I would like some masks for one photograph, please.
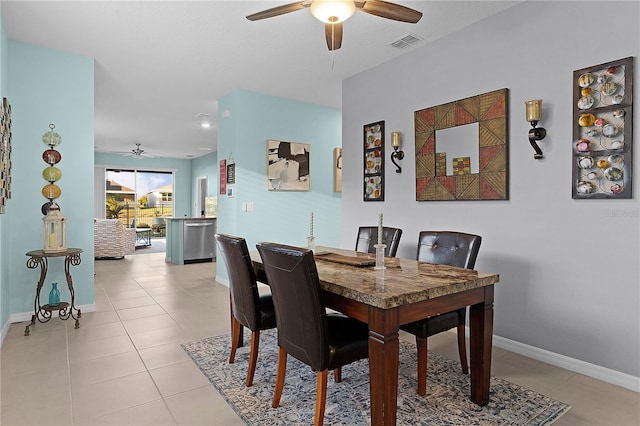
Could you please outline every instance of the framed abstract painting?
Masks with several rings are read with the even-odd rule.
[[[310,191],[310,145],[304,143],[290,142],[275,140],[267,140],[267,189],[271,191]]]

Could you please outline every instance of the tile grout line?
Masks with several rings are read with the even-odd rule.
[[[65,339],[66,353],[67,367],[68,375],[67,373],[68,383],[69,399],[71,423],[73,425],[75,425],[74,407],[73,400],[73,391],[71,377],[70,351],[69,344],[69,334],[68,325],[65,321]]]
[[[150,371],[149,367],[140,353],[141,349],[137,347],[131,336],[131,334],[124,324],[124,320],[121,318],[118,309],[113,308],[117,316],[130,341],[134,348],[138,357],[144,366],[145,370],[153,384],[162,402],[174,423],[175,425],[179,424],[172,411],[168,405],[163,394],[162,394],[156,381]],[[153,296],[147,292],[147,289],[141,285],[132,275],[131,277],[139,287],[140,286],[148,296],[152,298],[155,304],[167,315],[175,322],[173,318],[165,308],[161,306]],[[112,306],[111,299],[107,293],[107,296]],[[177,322],[176,323],[182,330],[186,332]]]

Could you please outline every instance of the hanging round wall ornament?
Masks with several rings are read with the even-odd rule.
[[[49,131],[44,133],[42,137],[42,139],[44,144],[49,146],[52,148],[61,144],[61,137],[58,133],[54,131],[55,127],[55,126],[52,122],[49,126],[50,130]]]

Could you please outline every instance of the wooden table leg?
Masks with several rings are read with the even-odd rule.
[[[471,382],[471,401],[481,406],[487,405],[489,400],[492,347],[493,321],[494,285],[484,287],[484,302],[470,307],[470,342]]]
[[[398,382],[399,350],[399,313],[397,309],[381,309],[369,307],[369,358],[370,380],[371,416],[371,425],[396,425],[396,417]]]

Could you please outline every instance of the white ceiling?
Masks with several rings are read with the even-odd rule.
[[[324,34],[324,24],[314,18],[307,9],[256,22],[249,22],[244,16],[269,8],[289,3],[291,1],[82,1],[21,1],[1,0],[1,12],[8,37],[13,40],[87,56],[95,59],[95,151],[100,152],[130,152],[138,141],[146,152],[164,157],[185,158],[197,157],[216,150],[218,99],[238,88],[341,109],[341,85],[342,80],[428,43],[514,5],[520,1],[401,1],[395,2],[424,12],[419,24],[395,22],[358,11],[345,23],[342,48],[332,53],[327,50]],[[391,47],[389,43],[409,33],[417,35],[425,40],[403,50]],[[214,127],[207,129],[200,128],[200,113],[209,114]]]

